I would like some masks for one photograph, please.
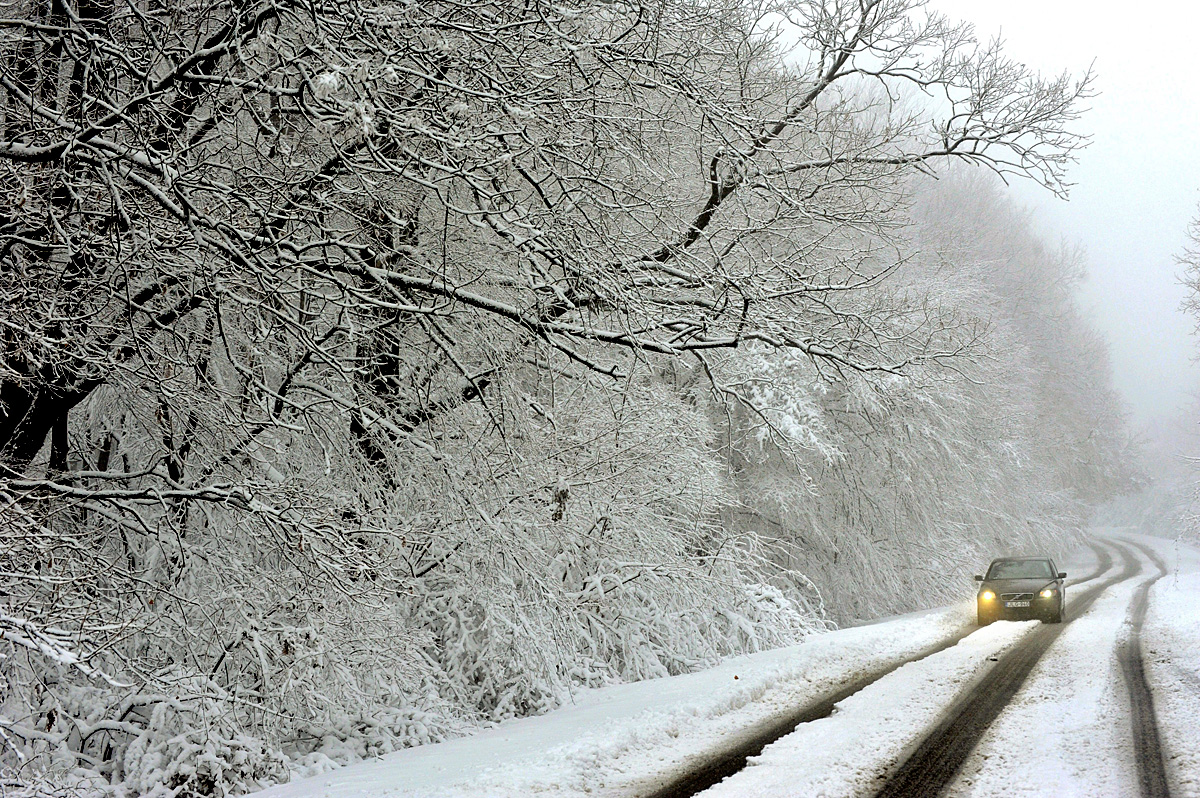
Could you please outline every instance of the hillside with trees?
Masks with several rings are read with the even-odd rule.
[[[832,624],[951,601],[981,560],[1000,550],[1061,550],[1077,538],[1093,505],[1126,487],[1125,432],[1102,344],[1072,303],[1083,258],[1041,243],[996,179],[1032,179],[1062,194],[1090,76],[1042,78],[915,0],[468,1],[16,2],[0,27],[0,553],[0,751],[6,790],[83,789],[120,795],[220,795],[448,736],[559,705],[576,688],[697,670],[734,654],[795,642]]]

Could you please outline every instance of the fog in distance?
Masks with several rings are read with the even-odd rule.
[[[1088,274],[1079,298],[1110,342],[1116,387],[1127,402],[1133,428],[1158,427],[1187,408],[1200,384],[1192,322],[1177,309],[1184,294],[1173,258],[1183,249],[1188,221],[1196,214],[1200,193],[1200,157],[1195,123],[1200,119],[1200,87],[1195,81],[1194,49],[1187,37],[1200,27],[1200,4],[1152,0],[1133,6],[1077,0],[1014,0],[988,5],[970,0],[934,0],[930,7],[974,24],[982,42],[1000,36],[1009,55],[1044,73],[1072,72],[1079,75],[1092,66],[1098,93],[1077,126],[1093,138],[1068,175],[1074,186],[1066,203],[1027,181],[1012,184],[1016,200],[1031,209],[1047,240],[1081,244],[1087,252]]]

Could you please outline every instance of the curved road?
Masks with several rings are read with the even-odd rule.
[[[938,722],[913,743],[905,759],[891,763],[879,772],[877,798],[940,795],[953,782],[967,759],[999,714],[1009,705],[1043,655],[1076,617],[1083,615],[1106,590],[1143,574],[1148,565],[1158,572],[1138,586],[1130,605],[1124,633],[1114,644],[1128,694],[1141,798],[1158,798],[1169,795],[1168,780],[1160,748],[1152,694],[1145,679],[1139,631],[1145,617],[1150,587],[1168,570],[1153,550],[1137,542],[1106,539],[1091,545],[1098,560],[1095,572],[1072,581],[1066,624],[1039,625],[999,659],[971,691],[947,707]],[[798,710],[789,717],[742,738],[741,742],[671,783],[649,793],[638,793],[649,798],[678,798],[695,795],[745,767],[748,758],[760,754],[764,747],[795,730],[797,726],[831,715],[836,704],[907,663],[917,661],[954,645],[975,630],[972,626],[898,665],[849,682],[836,692]]]
[[[964,762],[993,721],[1016,694],[1040,658],[1064,630],[1066,624],[1043,624],[1019,645],[1002,657],[975,689],[948,710],[941,723],[922,740],[910,757],[893,772],[877,794],[877,798],[926,798],[939,794],[955,777]],[[1082,616],[1102,592],[1139,574],[1143,564],[1127,546],[1109,542],[1121,554],[1122,566],[1119,571],[1077,592],[1068,609],[1072,617]],[[1157,755],[1157,738],[1155,734],[1153,754]]]

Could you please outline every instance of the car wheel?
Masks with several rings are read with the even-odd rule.
[[[988,625],[993,622],[994,618],[990,615],[981,610],[978,613],[978,625],[982,627]]]
[[[1063,603],[1060,599],[1060,603],[1055,613],[1050,617],[1049,622],[1052,623],[1060,623],[1063,621],[1064,611]]]

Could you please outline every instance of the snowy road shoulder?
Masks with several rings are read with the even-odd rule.
[[[703,672],[582,692],[573,704],[543,716],[506,722],[471,737],[397,752],[376,760],[257,792],[259,798],[467,795],[512,796],[622,792],[634,784],[667,779],[729,743],[730,738],[834,691],[839,685],[900,662],[973,626],[972,603],[903,617],[894,621],[814,635],[800,645],[732,659]]]
[[[1142,633],[1142,651],[1147,680],[1151,685],[1167,774],[1174,796],[1200,796],[1200,735],[1195,731],[1200,724],[1200,651],[1200,553],[1188,546],[1177,546],[1167,543],[1158,546],[1161,555],[1167,560],[1168,574],[1151,589],[1149,609]]]

